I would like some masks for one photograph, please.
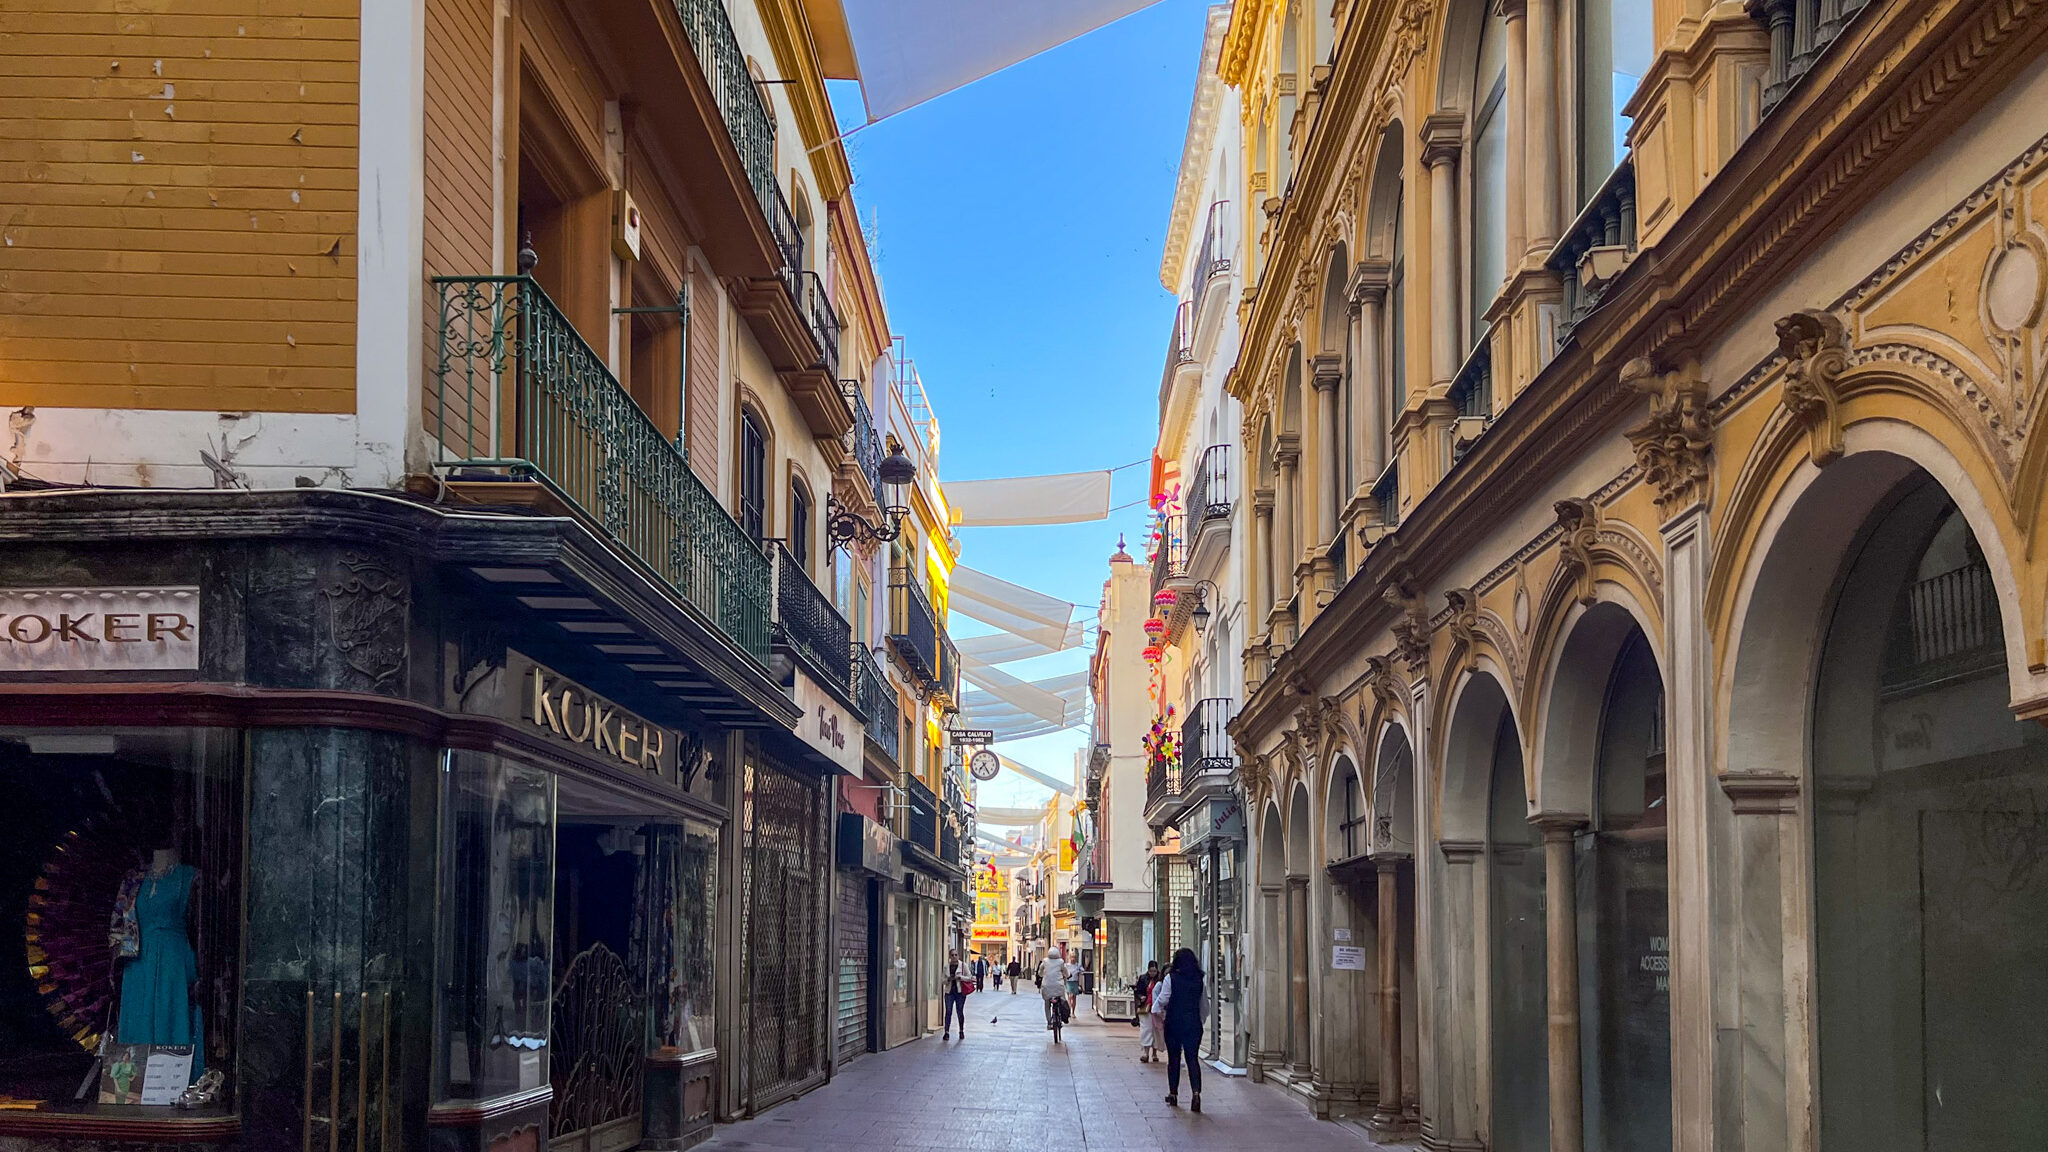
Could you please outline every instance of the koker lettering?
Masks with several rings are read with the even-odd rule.
[[[666,731],[560,680],[553,681],[537,666],[531,671],[531,723],[572,743],[583,744],[651,774],[660,774],[667,743]]]

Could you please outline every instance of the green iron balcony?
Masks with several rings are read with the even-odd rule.
[[[771,576],[768,559],[693,472],[683,451],[659,430],[531,276],[436,277],[440,308],[430,410],[440,447],[436,469],[464,477],[504,477],[538,483],[602,531],[651,574],[696,608],[759,663],[766,664],[769,652]]]

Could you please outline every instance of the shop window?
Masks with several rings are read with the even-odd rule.
[[[556,788],[549,773],[483,753],[459,751],[447,754],[443,784],[441,834],[441,900],[435,1097],[439,1099],[487,1099],[537,1088],[549,1083],[549,1012],[552,966]]]
[[[645,942],[635,948],[645,958],[654,995],[650,1007],[650,1045],[659,1055],[686,1055],[711,1049],[715,1045],[714,948],[718,884],[717,876],[718,830],[708,824],[686,823],[648,826],[643,830],[647,863],[641,874],[646,893],[640,931]]]
[[[1519,738],[1503,702],[1494,742],[1489,817],[1491,976],[1490,1022],[1493,1076],[1492,1107],[1496,1122],[1493,1147],[1534,1149],[1548,1147],[1547,992],[1544,852],[1538,833],[1529,822]]]
[[[0,732],[0,784],[8,795],[9,833],[0,840],[0,1091],[15,1107],[107,1112],[140,1105],[169,1106],[184,1094],[210,1111],[231,1107],[240,946],[243,823],[240,733],[219,728],[8,730]]]

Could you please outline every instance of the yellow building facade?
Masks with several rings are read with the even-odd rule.
[[[1233,374],[1255,513],[1246,699],[1232,728],[1253,809],[1249,1039],[1253,1072],[1432,1148],[1965,1148],[2048,1133],[2048,1114],[2025,1087],[2044,1067],[2017,1032],[2042,1024],[2023,956],[2041,947],[2048,891],[2023,864],[2048,801],[2048,566],[2038,553],[2047,440],[2031,419],[2042,382],[2048,76],[2038,6],[1917,1],[1237,0],[1220,67],[1244,106],[1243,194],[1264,213],[1247,227],[1243,349]]]

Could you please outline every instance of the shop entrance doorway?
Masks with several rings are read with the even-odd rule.
[[[579,1152],[622,1152],[641,1143],[647,1028],[643,909],[648,887],[643,877],[651,815],[620,797],[565,781],[560,786],[556,855],[553,994],[550,1031],[552,1100],[548,1147]]]

